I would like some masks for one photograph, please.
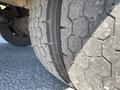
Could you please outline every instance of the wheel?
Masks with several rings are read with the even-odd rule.
[[[119,30],[120,22],[120,18],[119,12],[120,14],[120,3],[119,5],[120,0],[64,0],[32,0],[32,6],[30,10],[30,22],[29,26],[30,30],[30,35],[32,42],[33,46],[37,56],[46,69],[59,79],[63,81],[68,84],[72,82],[76,89],[81,90],[119,90],[120,86],[120,58],[119,60],[120,54],[120,35]]]
[[[28,34],[26,33],[28,30],[27,26],[28,27],[27,25],[29,25],[23,21],[21,21],[25,24],[24,25],[20,23],[16,22],[18,21],[17,18],[15,22],[14,23],[16,24],[11,25],[7,27],[8,26],[1,28],[3,29],[5,29],[1,31],[1,34],[4,39],[9,43],[16,46],[27,46],[31,44],[30,38]],[[16,26],[14,25],[17,24]],[[18,30],[21,29],[23,30]]]

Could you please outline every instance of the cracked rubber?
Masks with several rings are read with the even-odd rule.
[[[76,89],[81,90],[120,90],[120,58],[119,60],[120,54],[120,29],[119,31],[120,23],[120,3],[119,5],[120,0],[33,0],[32,2],[32,6],[30,12],[30,25],[29,23],[30,30],[30,34],[33,46],[37,56],[46,69],[59,79],[69,84],[72,80],[72,82]]]

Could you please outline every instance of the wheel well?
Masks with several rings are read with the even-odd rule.
[[[5,6],[5,8],[3,10],[0,6],[0,16],[7,17],[11,17],[12,18],[13,17],[20,18],[24,17],[29,16],[29,10],[21,7],[10,5],[5,3],[1,3],[0,1],[0,5]]]
[[[0,3],[0,28],[1,28],[3,29],[0,29],[0,33],[1,31],[5,31],[3,28],[11,27],[12,26],[13,28],[15,24],[16,29],[17,28],[15,23],[14,25],[13,22],[13,21],[17,20],[21,20],[19,21],[18,22],[25,23],[26,21],[26,19],[25,18],[29,16],[29,10],[21,7],[10,5],[9,5],[5,3]],[[28,34],[28,29],[27,27],[26,31],[23,32],[27,32],[28,35],[29,33]],[[24,24],[20,24],[20,25],[24,25],[22,26],[26,28]],[[25,20],[22,22],[21,21],[23,19]]]

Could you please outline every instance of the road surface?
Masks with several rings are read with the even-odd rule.
[[[31,46],[27,47],[16,47],[11,45],[7,43],[1,38],[0,39],[0,90],[64,90],[67,86],[65,85],[54,77],[44,69],[44,68],[40,63],[36,57]]]

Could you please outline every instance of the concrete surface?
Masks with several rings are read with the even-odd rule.
[[[44,69],[44,68],[39,62],[35,55],[31,46],[27,47],[16,47],[11,45],[7,43],[1,38],[0,39],[0,90],[64,90],[67,86],[65,85],[54,77]]]

